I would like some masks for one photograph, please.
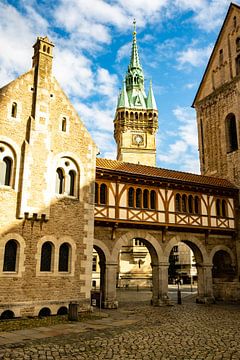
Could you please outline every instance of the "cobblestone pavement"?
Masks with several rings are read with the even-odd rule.
[[[120,309],[105,311],[109,317],[101,320],[91,321],[84,330],[80,331],[73,327],[72,332],[68,334],[40,339],[23,341],[19,343],[0,346],[0,358],[5,360],[12,359],[45,359],[49,360],[56,359],[124,359],[151,360],[155,359],[168,360],[221,360],[240,360],[240,305],[221,304],[213,305],[201,305],[189,302],[184,304],[167,307],[154,307],[144,304],[133,304],[125,303]],[[64,333],[64,325],[62,325],[62,333]]]

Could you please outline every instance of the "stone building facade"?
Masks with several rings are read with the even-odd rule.
[[[46,38],[38,38],[34,48],[33,62],[31,70],[5,86],[0,91],[0,198],[1,204],[0,227],[0,314],[11,311],[15,316],[38,315],[40,311],[55,314],[60,311],[65,311],[70,301],[79,301],[83,303],[88,301],[90,288],[94,210],[93,200],[94,196],[95,163],[97,148],[75,110],[52,74],[53,44]]]

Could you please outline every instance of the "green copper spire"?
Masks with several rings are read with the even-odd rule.
[[[140,64],[138,51],[136,35],[137,34],[136,29],[136,21],[135,18],[133,22],[134,28],[133,35],[132,50],[130,63],[129,67],[131,68],[142,69]]]
[[[125,108],[129,108],[129,103],[128,96],[126,90],[126,85],[124,80],[123,82],[123,86],[121,91],[119,95],[117,107],[118,108],[124,107]]]
[[[150,80],[150,84],[147,100],[147,109],[152,109],[157,110],[157,107],[153,91],[152,86],[152,80]]]

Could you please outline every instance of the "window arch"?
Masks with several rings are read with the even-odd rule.
[[[195,196],[194,199],[194,210],[195,214],[199,214],[200,212],[200,201],[198,196]]]
[[[56,193],[59,194],[63,194],[64,190],[64,174],[62,169],[60,168],[59,167],[56,171]]]
[[[187,212],[187,196],[184,194],[182,197],[182,212]]]
[[[12,239],[6,243],[4,251],[4,256],[3,271],[6,272],[10,271],[13,272],[17,271],[17,256],[18,244],[16,240]]]
[[[150,208],[152,209],[156,209],[156,192],[153,190],[151,190],[150,197]]]
[[[59,251],[59,261],[58,268],[59,272],[68,272],[69,270],[69,260],[70,250],[70,246],[68,243],[64,243],[60,246]]]
[[[0,185],[12,186],[13,188],[14,182],[14,171],[15,173],[14,167],[15,163],[16,163],[14,154],[11,148],[7,144],[3,143],[0,142]]]
[[[130,207],[134,207],[134,190],[131,186],[128,191],[128,206]]]
[[[75,194],[75,186],[76,172],[74,170],[70,170],[69,173],[69,195],[74,196]]]
[[[52,269],[52,265],[53,249],[53,245],[51,242],[47,241],[42,245],[41,254],[40,271],[51,271]]]
[[[239,75],[240,73],[240,56],[239,54],[236,58],[235,62],[236,68],[236,75]]]
[[[238,149],[237,131],[236,124],[236,119],[234,114],[229,114],[226,118],[226,131],[227,149],[227,153],[233,152],[234,151]]]
[[[220,199],[217,199],[216,202],[216,214],[217,216],[221,216],[221,203]]]
[[[175,197],[175,211],[180,212],[181,210],[181,196],[178,192]]]
[[[145,189],[144,188],[143,195],[143,208],[147,209],[148,207],[149,209],[149,190]]]
[[[62,158],[58,160],[57,165],[56,174],[55,193],[61,195],[78,196],[79,188],[79,172],[77,166],[73,160],[67,157],[62,157]]]
[[[107,204],[107,188],[106,184],[101,184],[100,189],[100,204]]]
[[[11,117],[16,118],[17,116],[17,103],[15,102],[12,103],[11,113]]]
[[[188,198],[188,211],[189,213],[193,213],[193,199],[192,195],[189,195]]]
[[[139,188],[137,188],[136,191],[136,206],[137,208],[141,208],[142,206],[142,190]]]
[[[62,120],[61,128],[62,132],[66,132],[67,128],[67,121],[66,117],[63,117]]]

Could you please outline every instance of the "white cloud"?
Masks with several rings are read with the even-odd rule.
[[[118,79],[116,75],[111,75],[107,69],[102,68],[98,68],[97,70],[96,79],[96,88],[98,93],[102,95],[108,96],[110,100],[111,99],[113,98],[116,99],[117,97],[117,93]]]
[[[211,45],[206,46],[208,47],[202,48],[197,48],[189,47],[188,49],[178,52],[177,56],[178,68],[181,69],[186,67],[189,65],[196,67],[202,66],[202,65],[206,64],[206,63],[210,56],[212,51],[213,46]]]
[[[128,59],[131,53],[131,48],[132,42],[129,42],[125,44],[118,49],[116,59],[117,62],[121,62],[122,60],[123,59],[127,57]]]
[[[199,165],[197,147],[198,142],[197,133],[197,128],[196,124],[195,113],[193,109],[182,107],[178,107],[173,110],[173,112],[178,122],[176,125],[177,127],[175,130],[175,141],[167,146],[164,141],[160,144],[159,159],[162,163],[172,164],[176,168],[181,168],[181,170],[199,173]]]

